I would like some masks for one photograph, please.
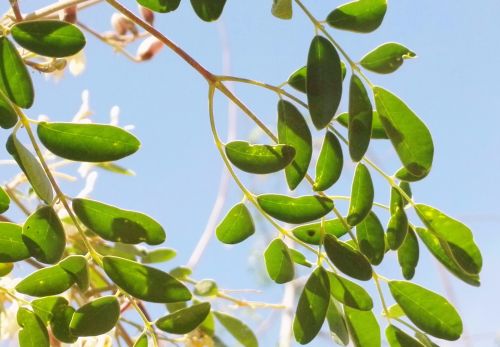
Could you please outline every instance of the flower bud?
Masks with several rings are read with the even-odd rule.
[[[142,41],[137,50],[137,56],[136,56],[138,60],[143,61],[149,60],[155,56],[162,48],[163,47],[163,43],[156,38],[152,36],[151,36]]]
[[[141,15],[146,22],[151,25],[153,25],[154,21],[154,12],[149,9],[139,5],[139,11]]]
[[[131,20],[122,14],[118,13],[114,13],[111,17],[111,24],[113,28],[118,35],[124,35],[128,32],[130,32],[134,35],[137,35],[138,33],[137,27],[135,25]]]

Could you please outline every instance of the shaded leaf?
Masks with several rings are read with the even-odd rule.
[[[116,324],[120,315],[120,307],[118,301],[115,296],[106,296],[97,299],[86,304],[74,312],[70,324],[70,329],[71,333],[77,336],[95,336],[103,334],[112,329]]]
[[[422,344],[410,336],[400,329],[392,325],[389,325],[386,330],[386,336],[389,343],[390,347],[424,347]]]
[[[380,221],[375,213],[372,210],[363,221],[356,226],[356,236],[360,250],[368,259],[373,265],[377,265],[382,262],[385,252],[385,238],[384,229]]]
[[[247,207],[243,203],[239,203],[230,210],[216,229],[216,235],[218,240],[226,244],[235,244],[243,241],[255,233],[255,226],[251,215]]]
[[[22,328],[19,332],[18,337],[20,347],[50,347],[49,338],[47,330],[43,323],[37,316],[35,313],[25,308],[21,307],[17,313],[17,321],[18,325]]]
[[[370,296],[365,289],[355,283],[332,272],[328,272],[328,275],[330,283],[330,291],[332,296],[337,300],[347,306],[360,310],[367,311],[373,309],[373,302]]]
[[[415,273],[415,269],[418,263],[419,257],[419,247],[417,238],[414,231],[412,227],[409,227],[407,234],[402,244],[398,250],[398,261],[402,269],[403,277],[407,280],[412,279]]]
[[[83,292],[88,288],[89,284],[89,276],[88,265],[87,261],[85,257],[80,255],[72,255],[67,257],[59,263],[60,267],[73,276],[74,281]]]
[[[363,33],[368,33],[374,31],[381,25],[387,9],[387,0],[357,0],[345,4],[337,8],[329,14],[326,20],[329,25],[338,29],[346,30]]]
[[[284,195],[270,194],[265,194],[257,197],[257,202],[262,209],[272,217],[284,222],[298,224],[309,222],[315,220],[324,216],[332,210],[334,205],[332,200],[326,197],[318,196],[304,196],[295,198]]]
[[[324,242],[325,249],[328,257],[337,268],[344,273],[356,279],[366,281],[371,279],[372,275],[372,267],[364,255],[349,245],[339,240],[335,236],[329,235],[325,235]]]
[[[320,243],[322,223],[318,222],[316,223],[308,224],[299,226],[293,229],[292,232],[298,239],[304,242],[315,245],[319,245]],[[323,224],[325,234],[331,234],[339,238],[347,233],[348,231],[340,219],[332,219],[330,220],[325,220]]]
[[[400,44],[392,42],[389,42],[381,45],[368,53],[361,59],[360,63],[364,68],[378,73],[385,74],[391,73],[397,70],[403,63],[405,59],[410,59],[416,57],[416,54]]]
[[[297,264],[307,267],[312,267],[312,265],[306,258],[302,253],[294,249],[290,248],[288,250],[290,254],[292,261]]]
[[[206,318],[210,312],[210,303],[206,302],[203,303],[195,304],[189,307],[177,311],[158,319],[155,324],[160,330],[174,334],[186,334],[190,332],[200,325]]]
[[[316,166],[316,175],[313,187],[314,191],[325,191],[338,181],[341,175],[343,167],[343,155],[340,143],[337,137],[333,132],[327,131],[325,135]]]
[[[6,94],[0,87],[0,127],[7,129],[12,128],[16,124],[18,120],[18,116],[14,107],[6,95]],[[1,62],[0,65],[1,68]],[[1,71],[0,74],[1,77]]]
[[[397,250],[402,244],[407,234],[408,228],[408,219],[404,209],[402,208],[397,208],[395,212],[391,216],[388,223],[387,232],[387,240],[389,247],[393,250]]]
[[[53,335],[60,341],[67,343],[73,343],[77,341],[78,337],[73,334],[70,329],[70,324],[72,319],[75,312],[74,308],[66,305],[59,310],[56,310],[50,324]]]
[[[351,190],[351,197],[348,215],[346,219],[349,225],[354,226],[360,223],[370,212],[373,204],[374,196],[374,189],[370,173],[364,164],[358,163],[356,167]]]
[[[307,81],[306,83],[307,75],[307,66],[303,66],[292,73],[289,77],[287,81],[287,82],[290,86],[298,91],[305,93],[306,93],[307,85],[306,87]],[[342,79],[344,79],[347,71],[345,63],[341,60],[341,67]]]
[[[1,186],[0,188],[0,214],[2,214],[8,210],[10,205],[10,198],[3,188]],[[1,108],[0,110],[0,118],[1,116]]]
[[[149,9],[156,12],[165,13],[173,11],[175,11],[178,7],[180,3],[180,0],[137,0],[137,1],[140,5]]]
[[[7,222],[0,222],[0,263],[6,263],[15,262],[27,259],[31,256],[29,249],[23,241],[22,236],[22,227],[16,224]]]
[[[73,276],[58,265],[47,267],[33,272],[16,285],[15,289],[19,292],[27,295],[39,297],[52,295],[56,295],[62,293],[71,287],[74,282]]]
[[[350,333],[353,344],[356,347],[381,347],[381,334],[379,325],[372,311],[362,311],[354,309],[348,307],[344,307],[344,312],[346,320]]]
[[[336,301],[331,299],[328,308],[326,316],[330,331],[335,342],[340,345],[348,345],[349,341],[349,334],[347,329],[347,325],[340,307],[336,302]]]
[[[222,312],[214,311],[213,313],[216,318],[233,337],[240,343],[245,347],[258,347],[258,342],[256,336],[248,326],[238,319]]]
[[[290,253],[286,244],[280,238],[276,238],[270,243],[264,253],[264,257],[267,271],[271,279],[275,282],[279,284],[285,283],[293,280],[295,272],[293,262]]]
[[[381,122],[380,117],[377,111],[373,109],[372,114],[372,120],[371,139],[388,139],[388,137],[383,126]],[[334,119],[338,121],[338,123],[347,128],[348,128],[349,124],[349,113],[346,112],[339,115]]]
[[[227,0],[191,0],[191,4],[195,12],[199,18],[207,22],[215,21],[219,18],[223,11],[226,1]]]
[[[61,310],[69,304],[67,300],[63,297],[59,296],[51,296],[32,300],[31,303],[33,310],[40,319],[45,324],[49,323],[53,318],[57,311]]]
[[[348,128],[349,150],[352,161],[359,162],[365,154],[369,146],[372,132],[372,118],[373,118],[371,102],[365,87],[362,81],[357,75],[353,74],[350,81],[349,100],[349,124]]]

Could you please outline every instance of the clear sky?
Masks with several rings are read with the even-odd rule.
[[[417,53],[418,58],[405,63],[398,72],[385,76],[368,74],[373,82],[394,92],[407,102],[427,124],[433,134],[436,150],[433,170],[429,177],[413,186],[416,201],[432,205],[471,226],[484,257],[481,288],[473,288],[444,273],[421,244],[421,261],[415,278],[417,282],[441,293],[453,294],[452,300],[460,310],[470,339],[453,345],[482,347],[497,346],[495,338],[500,322],[498,316],[500,283],[498,279],[500,210],[498,206],[500,161],[499,156],[500,99],[498,95],[500,35],[500,2],[493,0],[474,2],[460,0],[391,1],[384,23],[375,33],[362,35],[331,30],[332,34],[355,61],[381,43],[393,41],[402,43]],[[217,193],[222,163],[213,143],[208,122],[206,81],[166,48],[150,63],[134,64],[90,36],[85,53],[87,60],[86,71],[78,78],[67,75],[57,83],[33,72],[37,93],[36,102],[29,115],[34,118],[44,113],[54,120],[69,121],[80,105],[81,92],[88,88],[95,121],[108,123],[110,107],[117,104],[121,110],[120,124],[135,124],[134,132],[144,143],[139,153],[121,162],[138,174],[134,177],[123,177],[101,172],[93,196],[97,199],[126,208],[141,210],[157,218],[167,229],[167,246],[178,249],[179,257],[165,268],[186,263],[205,225]],[[222,36],[227,36],[232,74],[280,85],[297,68],[304,65],[314,30],[298,7],[291,21],[281,21],[270,15],[271,1],[245,1],[229,0],[220,23],[204,23],[196,18],[188,1],[184,0],[177,12],[156,16],[157,27],[214,73],[222,73]],[[213,239],[193,276],[198,279],[215,278],[223,289],[263,289],[263,294],[246,293],[241,295],[247,299],[271,302],[281,301],[281,289],[267,282],[262,265],[262,253],[267,241],[276,234],[268,224],[259,222],[256,235],[241,245],[228,248]],[[275,128],[277,99],[272,93],[237,84],[236,92],[270,127]],[[109,18],[113,11],[104,3],[81,14],[80,21],[100,32],[110,30]],[[277,324],[266,327],[260,324],[271,316],[271,311],[259,310],[246,316],[262,338],[263,346],[272,346],[277,337]],[[256,179],[242,175],[256,193],[285,192],[282,173]],[[394,151],[386,144],[378,142],[370,148],[369,156],[390,173],[398,166]],[[341,2],[303,0],[318,18],[323,18]],[[389,277],[401,278],[396,258],[389,255],[377,271]],[[349,192],[353,166],[347,163],[343,177],[331,194],[341,195]],[[247,139],[249,135],[255,136],[254,127],[238,112],[238,139]],[[383,181],[376,178],[377,201],[387,202],[389,189]],[[220,101],[217,115],[220,130],[224,134],[227,116],[226,105]],[[232,182],[224,212],[242,197]],[[28,2],[25,12],[49,2],[37,0]],[[82,186],[66,185],[67,192],[77,192]],[[10,178],[13,171],[6,169],[2,175],[3,180]],[[304,183],[296,194],[308,193]],[[276,313],[271,319],[277,322],[279,317]],[[321,139],[321,131],[312,135]],[[324,339],[314,345],[324,346]],[[127,1],[134,9],[135,2]],[[374,312],[381,312],[378,304]]]

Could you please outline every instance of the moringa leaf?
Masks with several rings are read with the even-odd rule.
[[[361,311],[344,306],[344,311],[346,320],[354,347],[380,347],[381,345],[380,327],[372,311]]]
[[[344,4],[337,8],[329,14],[326,20],[329,25],[338,29],[346,30],[363,33],[368,33],[377,29],[381,24],[384,18],[387,8],[387,0],[357,0]]]
[[[34,312],[22,307],[17,310],[17,321],[18,325],[22,328],[19,332],[18,337],[20,347],[50,347],[49,336],[46,328],[43,323]]]
[[[306,93],[307,87],[307,81],[306,83],[307,75],[307,66],[303,66],[292,73],[289,77],[287,81],[287,82],[292,88],[303,93]],[[345,63],[341,60],[341,68],[342,80],[344,79],[347,71]]]
[[[328,189],[337,182],[341,175],[343,167],[343,155],[340,143],[337,137],[333,132],[327,131],[325,135],[316,166],[316,176],[313,188],[316,191],[324,191]]]
[[[351,281],[336,274],[328,271],[328,275],[330,283],[330,291],[332,296],[337,300],[345,305],[359,310],[368,311],[373,308],[373,302],[370,296],[364,288]]]
[[[349,225],[354,226],[360,223],[368,215],[371,210],[374,198],[374,190],[370,172],[364,164],[358,163],[355,170],[351,191],[351,197],[348,215],[346,219]]]
[[[271,13],[276,17],[282,19],[291,19],[292,17],[293,11],[292,4],[292,0],[273,0],[273,4],[272,6]]]
[[[387,232],[387,241],[390,249],[397,250],[401,246],[404,241],[408,231],[408,219],[404,209],[402,208],[397,208],[390,218],[388,223]]]
[[[385,252],[385,238],[384,229],[380,221],[375,213],[372,210],[363,221],[356,226],[356,235],[360,251],[367,257],[371,264],[378,265],[382,262]]]
[[[198,17],[204,21],[209,22],[217,20],[221,15],[225,6],[226,0],[191,0],[191,4],[194,10]]]
[[[242,346],[247,347],[258,347],[258,343],[257,339],[255,335],[249,327],[244,323],[238,319],[230,315],[217,311],[213,311],[214,315],[217,319],[224,327]]]
[[[70,330],[73,335],[80,336],[97,336],[105,333],[112,329],[116,324],[120,315],[120,306],[116,296],[104,296],[106,297],[101,297],[86,304],[74,312],[70,324]]]
[[[312,221],[320,218],[326,215],[332,210],[334,205],[332,200],[326,197],[318,196],[304,196],[295,198],[284,195],[270,194],[265,194],[257,197],[257,201],[261,209],[274,218],[287,223],[300,224]]]
[[[346,243],[339,240],[333,235],[327,234],[324,239],[324,246],[328,257],[339,270],[347,275],[360,280],[366,281],[372,279],[372,268],[366,257],[361,253]]]
[[[410,336],[400,329],[392,325],[389,325],[386,330],[386,336],[389,343],[390,347],[424,347],[424,345]]]
[[[230,210],[216,229],[216,235],[219,240],[220,241],[226,244],[236,244],[243,241],[255,233],[255,226],[251,215],[247,207],[243,203],[239,203]]]
[[[15,288],[17,292],[33,296],[40,297],[61,294],[72,286],[74,282],[73,276],[58,265],[54,265],[54,266],[43,268],[32,273],[18,283]]]
[[[22,227],[16,224],[8,222],[0,222],[0,263],[8,263],[15,262],[27,259],[31,256],[30,252],[28,248],[24,242],[22,236]]]
[[[10,205],[10,198],[4,189],[0,186],[0,214],[2,214],[8,210]],[[0,109],[0,113],[1,115],[1,111]]]
[[[293,229],[292,232],[298,239],[304,242],[315,245],[320,245],[322,223],[320,221],[316,223],[308,224],[299,226]],[[329,220],[325,220],[323,224],[325,234],[331,234],[339,238],[347,233],[348,231],[345,226],[340,219],[333,219]]]
[[[74,281],[83,292],[89,287],[89,276],[88,265],[87,261],[85,257],[80,255],[72,255],[67,257],[59,263],[60,267],[73,276]]]
[[[361,59],[360,63],[365,69],[382,74],[387,74],[396,71],[403,63],[407,59],[415,58],[416,54],[407,48],[398,43],[391,42],[380,45],[368,53]]]
[[[371,139],[388,139],[387,135],[383,126],[381,122],[380,117],[377,111],[373,109],[372,114],[372,120]],[[345,112],[338,115],[335,119],[337,122],[346,128],[348,128],[349,124],[349,113]]]
[[[137,1],[140,5],[149,9],[156,12],[163,13],[174,11],[177,9],[180,3],[180,0],[137,0]]]
[[[352,161],[359,162],[365,154],[369,146],[372,132],[372,121],[373,115],[371,102],[365,87],[362,81],[357,75],[353,74],[350,81],[349,100],[349,123],[348,130],[349,150]]]
[[[271,279],[275,282],[279,284],[285,283],[293,280],[295,273],[294,265],[292,260],[291,255],[287,246],[280,238],[276,238],[270,243],[264,253],[264,257],[267,271]]]
[[[334,340],[337,344],[346,346],[349,342],[349,334],[347,329],[347,325],[339,304],[334,300],[330,299],[329,305],[326,316],[330,331]]]
[[[207,302],[202,302],[204,303],[195,304],[189,307],[181,309],[158,319],[155,324],[160,330],[174,334],[186,334],[197,328],[207,317],[210,312],[211,305]]]
[[[403,276],[406,280],[410,280],[414,277],[416,267],[418,263],[419,257],[419,246],[417,238],[414,229],[410,226],[404,241],[398,250],[398,261],[402,269]]]

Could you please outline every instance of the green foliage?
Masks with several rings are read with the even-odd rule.
[[[160,330],[175,334],[185,334],[192,331],[204,321],[208,315],[211,307],[209,303],[200,303],[174,312],[157,320],[155,324]]]
[[[255,233],[255,227],[251,215],[247,207],[243,203],[239,203],[230,210],[221,223],[216,227],[216,235],[219,240],[220,241],[227,244],[235,244],[243,241]]]
[[[279,284],[285,283],[291,281],[294,277],[295,272],[293,263],[291,255],[287,246],[280,238],[276,238],[268,246],[264,254],[266,268],[270,278],[275,282]]]
[[[368,70],[383,74],[391,73],[395,71],[403,64],[404,60],[416,57],[416,54],[400,44],[396,43],[385,43],[365,55],[360,62],[361,66]]]
[[[348,30],[363,33],[368,33],[373,31],[381,25],[387,9],[387,0],[356,0],[340,6],[329,14],[326,20],[329,25],[337,29]]]
[[[316,191],[323,191],[328,189],[337,182],[341,175],[343,167],[343,154],[340,142],[335,134],[329,131],[327,131],[325,135],[316,166],[316,176],[313,188]]]

